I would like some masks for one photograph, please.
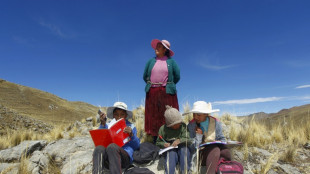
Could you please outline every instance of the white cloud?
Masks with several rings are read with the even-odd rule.
[[[237,66],[235,65],[229,65],[221,66],[217,65],[205,64],[200,64],[201,66],[207,69],[212,70],[221,70],[231,68]]]
[[[310,85],[304,85],[300,86],[297,86],[296,89],[306,88],[310,88]]]
[[[47,28],[48,29],[54,34],[63,38],[67,38],[68,36],[65,34],[64,33],[59,27],[55,25],[50,23],[46,23],[45,21],[41,20],[39,23],[40,25]]]
[[[197,56],[197,64],[202,67],[206,69],[213,70],[217,70],[215,71],[227,69],[230,68],[238,66],[236,65],[231,64],[225,65],[224,66],[222,62],[221,64],[221,59],[217,52],[212,52],[214,53],[205,52],[207,53],[200,53],[195,56],[196,58]]]
[[[283,99],[285,97],[269,97],[265,98],[260,98],[246,99],[232,100],[222,101],[218,101],[212,102],[215,104],[229,105],[232,104],[245,104],[260,103],[265,102],[278,101]]]
[[[307,100],[310,100],[310,96],[292,96],[294,97],[290,97],[289,100],[305,100],[303,101]]]

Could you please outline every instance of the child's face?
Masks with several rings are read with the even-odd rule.
[[[205,121],[207,116],[209,115],[207,114],[199,113],[195,113],[193,114],[194,120],[197,122],[195,123],[200,123]]]
[[[173,129],[176,130],[180,128],[181,124],[182,123],[177,123],[179,124],[176,124],[170,127]]]
[[[113,112],[113,117],[117,120],[121,119],[122,118],[126,119],[127,115],[127,112],[125,110],[119,109],[115,109]]]

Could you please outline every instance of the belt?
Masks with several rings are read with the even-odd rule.
[[[147,81],[148,84],[155,85],[160,85],[160,86],[164,84],[161,82],[152,83],[151,81]],[[173,82],[171,82],[166,82],[166,84],[169,84]]]

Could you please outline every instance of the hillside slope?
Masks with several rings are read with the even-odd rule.
[[[29,87],[24,86],[16,84],[0,79],[0,104],[16,114],[29,117],[43,121],[43,122],[55,124],[56,123],[67,123],[72,122],[95,115],[98,108],[94,106],[87,103],[81,102],[73,102],[60,98],[53,94]]]
[[[257,121],[263,122],[270,126],[278,124],[286,124],[289,122],[294,125],[296,124],[298,125],[303,122],[307,120],[310,120],[310,104],[305,104],[307,105],[297,106],[287,109],[283,109],[280,111],[276,113],[271,113],[269,114],[262,112],[257,113],[246,116],[241,117],[239,118],[244,118],[244,121],[249,121],[253,119]]]

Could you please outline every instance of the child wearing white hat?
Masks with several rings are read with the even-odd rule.
[[[158,133],[158,138],[155,144],[161,148],[166,148],[170,146],[174,146],[174,147],[178,146],[178,148],[171,149],[163,154],[165,159],[165,173],[173,174],[175,173],[175,169],[178,163],[179,163],[181,173],[185,173],[185,171],[190,169],[191,160],[190,159],[190,154],[188,146],[192,144],[189,138],[189,133],[187,129],[186,124],[182,122],[182,116],[178,110],[169,106],[166,106],[166,110],[164,114],[166,124],[161,126]]]
[[[136,127],[132,123],[127,120],[132,117],[133,113],[127,109],[127,105],[122,102],[115,102],[112,107],[108,107],[107,112],[107,117],[116,121],[122,118],[125,119],[127,127],[123,130],[130,135],[130,141],[121,147],[113,143],[106,148],[100,145],[96,147],[93,153],[93,174],[102,173],[104,168],[109,168],[110,173],[122,173],[122,168],[128,167],[133,161],[133,152],[140,147],[140,141],[137,136],[137,132]],[[105,129],[109,126],[105,123],[100,125],[99,129]],[[105,117],[104,113],[102,117]]]
[[[193,120],[188,124],[189,134],[190,132],[190,137],[194,139],[194,142],[190,149],[192,154],[196,152],[196,148],[198,148],[200,144],[209,142],[218,141],[226,141],[226,140],[222,132],[222,128],[221,124],[218,119],[214,118],[209,114],[220,111],[217,109],[213,109],[211,104],[204,101],[198,101],[194,103],[193,108],[190,112],[182,114],[184,115],[189,113],[193,113]],[[212,144],[207,146],[199,151],[199,157],[202,161],[201,165],[206,167],[208,169],[207,174],[214,174],[219,160],[224,157],[227,160],[231,160],[231,155],[229,149],[224,145],[220,144]]]

